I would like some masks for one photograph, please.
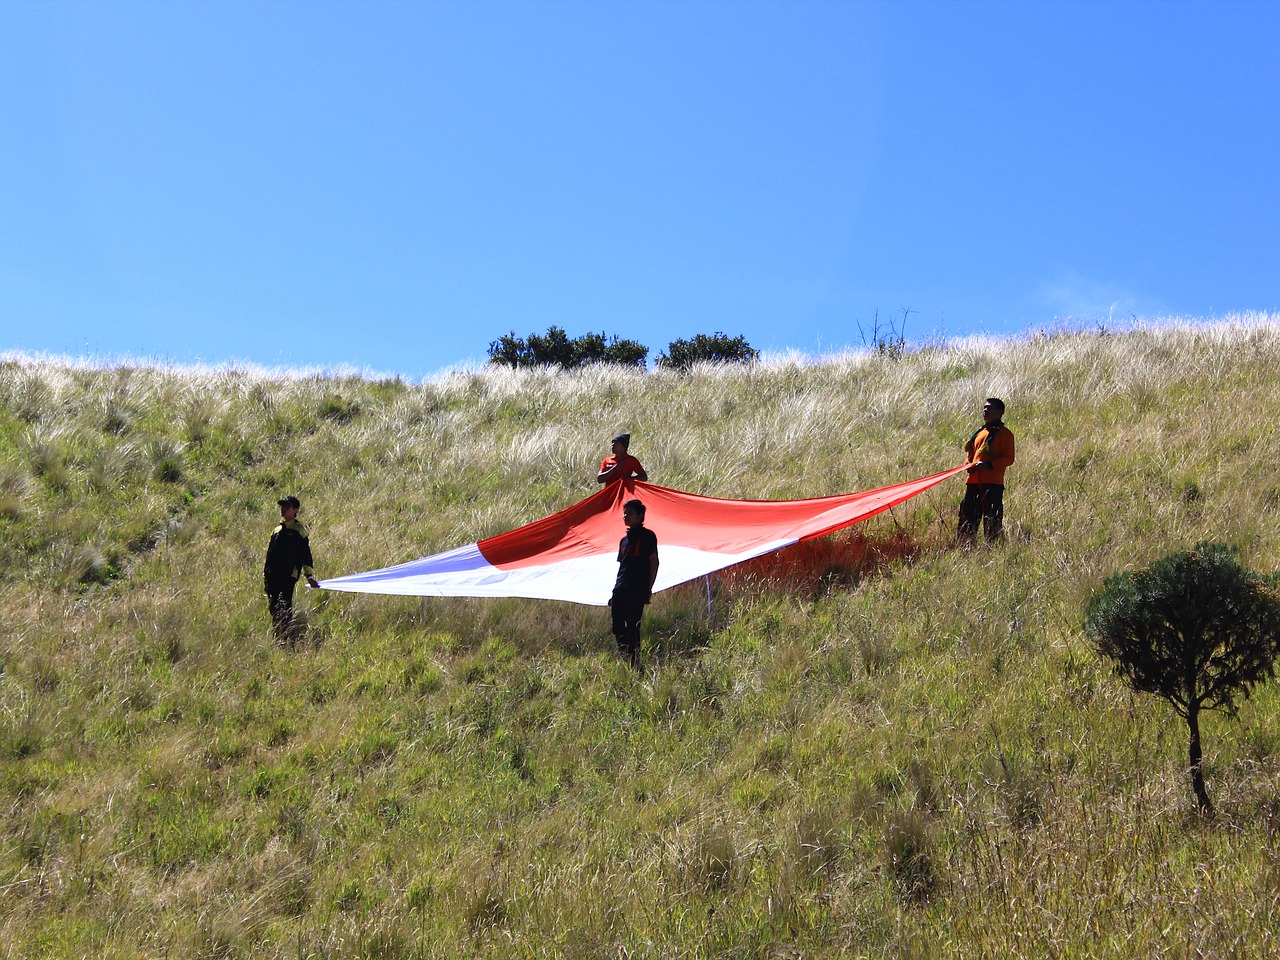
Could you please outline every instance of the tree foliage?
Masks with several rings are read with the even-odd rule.
[[[731,338],[720,331],[711,335],[699,334],[690,340],[678,339],[670,343],[666,352],[657,357],[657,366],[686,371],[699,362],[750,362],[758,359],[760,353],[753,348],[742,335]]]
[[[577,352],[577,361],[579,365],[594,363],[610,363],[622,365],[644,367],[648,353],[648,348],[634,341],[611,336],[607,341],[604,334],[588,333],[574,341]]]
[[[1113,661],[1114,670],[1136,691],[1153,694],[1167,700],[1188,724],[1190,735],[1190,770],[1192,789],[1203,812],[1213,809],[1204,786],[1198,717],[1202,710],[1217,709],[1233,714],[1237,698],[1247,697],[1255,686],[1273,676],[1280,647],[1280,599],[1269,580],[1242,567],[1233,547],[1202,541],[1192,550],[1169,555],[1141,570],[1110,575],[1088,605],[1083,628],[1099,652]]]
[[[519,337],[513,331],[490,343],[488,348],[489,362],[514,367],[554,366],[569,369],[595,363],[608,363],[628,366],[645,367],[649,349],[638,342],[600,333],[590,333],[572,339],[561,327],[551,325],[545,334],[530,334],[527,338]],[[750,362],[758,359],[759,352],[751,347],[744,336],[731,337],[721,332],[710,335],[700,334],[691,339],[678,339],[670,343],[666,352],[658,356],[658,366],[686,371],[699,362]]]
[[[513,331],[490,343],[488,348],[489,362],[515,367],[554,366],[570,369],[593,363],[608,363],[644,367],[649,348],[635,341],[594,333],[571,339],[563,329],[552,324],[544,335],[530,334],[528,338],[517,337]]]

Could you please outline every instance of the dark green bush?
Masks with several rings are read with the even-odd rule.
[[[698,334],[692,340],[678,339],[671,342],[666,353],[660,354],[657,360],[658,366],[686,371],[699,362],[744,363],[758,360],[759,352],[750,346],[744,336],[731,337],[721,332],[710,335]]]
[[[514,331],[490,343],[488,350],[490,363],[515,367],[554,366],[570,369],[594,363],[607,363],[643,367],[648,354],[648,348],[634,341],[593,333],[571,339],[563,329],[552,325],[545,335],[531,334],[527,339],[515,336]]]

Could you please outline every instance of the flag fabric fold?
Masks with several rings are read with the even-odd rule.
[[[922,478],[869,491],[820,498],[780,501],[729,500],[700,496],[636,480],[622,480],[559,512],[506,533],[448,551],[385,568],[323,580],[319,585],[328,590],[414,596],[506,597],[558,600],[601,606],[607,604],[616,575],[618,542],[624,532],[622,505],[634,497],[646,503],[646,526],[655,532],[659,544],[660,568],[654,588],[657,592],[803,540],[821,536],[868,519],[966,470],[962,465]]]

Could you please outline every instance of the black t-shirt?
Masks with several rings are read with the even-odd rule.
[[[650,557],[657,556],[658,548],[655,534],[646,527],[629,527],[627,533],[620,541],[618,556],[619,570],[614,590],[646,595],[650,592]]]

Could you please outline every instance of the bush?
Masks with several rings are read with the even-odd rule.
[[[1167,700],[1188,724],[1191,786],[1202,812],[1213,811],[1203,780],[1199,717],[1201,710],[1218,708],[1232,714],[1237,696],[1247,697],[1255,685],[1271,677],[1280,648],[1280,597],[1264,579],[1241,566],[1232,547],[1202,541],[1191,551],[1172,554],[1139,571],[1109,576],[1087,607],[1084,628],[1099,652],[1114,661],[1114,669],[1136,691],[1154,694]]]
[[[552,325],[545,335],[532,334],[526,339],[518,337],[512,332],[490,343],[488,350],[490,363],[517,367],[550,366],[554,365],[569,369],[593,363],[608,363],[644,367],[649,349],[637,342],[603,334],[590,333],[578,338],[570,339],[564,330]]]
[[[657,358],[657,366],[686,371],[699,362],[742,363],[756,361],[759,357],[759,352],[750,346],[743,335],[732,338],[720,332],[710,335],[698,334],[691,340],[678,339],[669,343],[667,352]]]

